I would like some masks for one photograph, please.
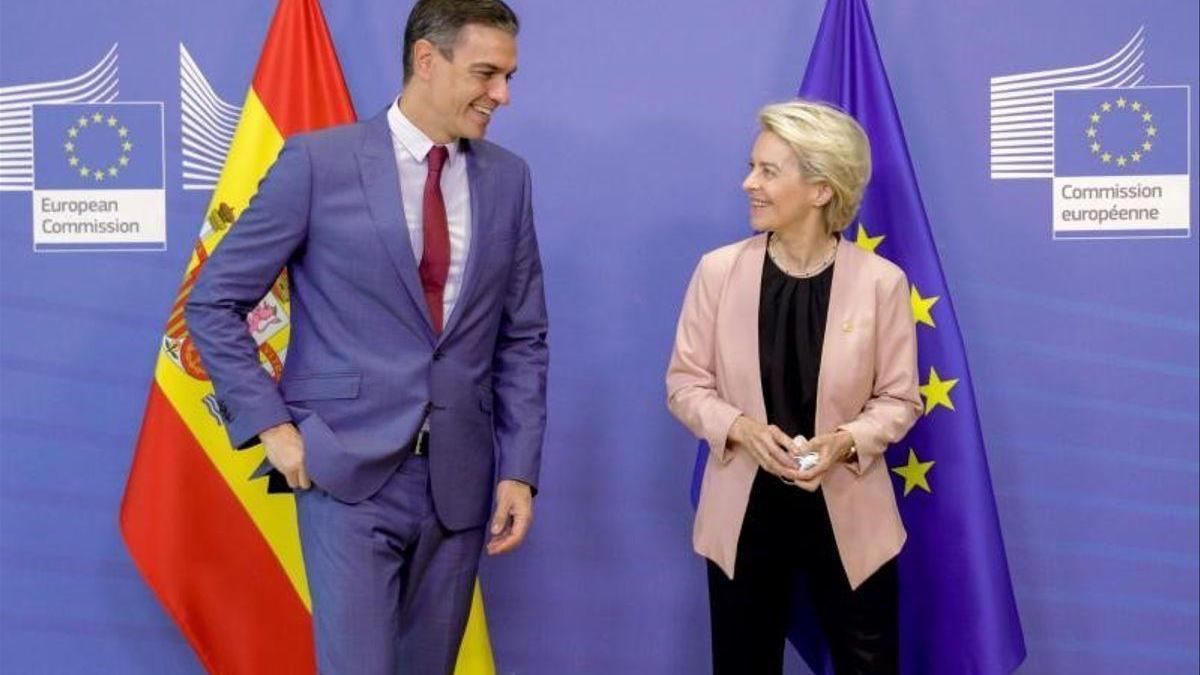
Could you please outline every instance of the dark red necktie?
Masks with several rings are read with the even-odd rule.
[[[450,241],[445,207],[440,184],[441,173],[449,153],[445,146],[434,145],[427,155],[428,171],[424,189],[422,213],[423,229],[423,253],[419,268],[419,274],[435,331],[439,336],[443,329],[443,298],[450,265]]]

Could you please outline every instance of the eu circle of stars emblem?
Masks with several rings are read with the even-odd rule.
[[[107,178],[115,178],[130,164],[133,144],[129,131],[113,113],[106,116],[99,111],[89,115],[82,115],[68,128],[63,146],[69,166],[83,179],[90,179],[99,184]],[[80,142],[88,140],[88,152],[81,152]]]
[[[1114,102],[1105,100],[1088,116],[1089,124],[1085,131],[1085,137],[1092,155],[1096,156],[1104,165],[1113,165],[1123,169],[1132,164],[1140,163],[1145,154],[1151,151],[1157,138],[1158,130],[1153,121],[1153,115],[1147,106],[1138,100],[1131,101],[1120,95]],[[1118,115],[1132,116],[1141,127],[1141,144],[1121,149],[1120,154],[1115,154],[1109,149],[1104,147],[1100,132],[1102,122],[1114,118]]]

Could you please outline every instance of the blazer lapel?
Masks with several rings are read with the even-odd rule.
[[[854,293],[854,281],[858,274],[859,262],[854,255],[855,251],[851,250],[855,245],[839,235],[830,292],[830,296],[818,375],[817,395],[814,428],[817,435],[829,430],[828,417],[833,400],[827,384],[836,369],[845,367],[846,359],[844,352],[846,341],[844,333],[855,328],[849,321],[847,314],[855,302]]]
[[[433,326],[419,277],[404,214],[397,167],[385,111],[367,122],[365,138],[357,154],[364,191],[375,228],[394,266],[402,284],[418,312],[423,318],[432,339]]]
[[[461,140],[460,147],[466,155],[468,176],[469,196],[471,208],[471,233],[467,259],[465,263],[462,284],[455,305],[447,319],[438,342],[444,341],[460,320],[470,302],[478,268],[485,253],[481,248],[481,242],[487,241],[486,233],[493,221],[486,210],[493,202],[490,194],[492,179],[489,163],[479,150],[466,140]]]
[[[749,239],[738,255],[730,274],[725,295],[720,304],[721,317],[719,323],[723,328],[718,343],[729,346],[718,350],[724,357],[724,370],[718,373],[718,379],[728,382],[731,399],[743,405],[745,411],[759,421],[766,422],[765,401],[762,386],[759,352],[759,313],[764,259],[766,252],[766,235],[759,235]]]

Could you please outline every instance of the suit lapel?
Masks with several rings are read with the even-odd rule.
[[[367,122],[365,138],[357,154],[364,191],[375,228],[402,284],[418,312],[423,318],[431,339],[433,334],[432,320],[426,304],[404,215],[398,172],[385,111]]]
[[[462,283],[455,305],[446,321],[439,343],[445,339],[457,325],[470,303],[470,296],[474,289],[474,281],[478,274],[478,268],[485,253],[482,249],[481,242],[485,242],[492,219],[486,209],[493,204],[490,192],[493,178],[488,161],[479,148],[466,140],[461,140],[460,147],[466,154],[471,215],[470,245],[464,268]]]

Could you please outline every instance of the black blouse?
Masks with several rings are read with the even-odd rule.
[[[791,437],[801,433],[808,439],[814,436],[817,386],[833,273],[833,264],[813,277],[801,278],[789,276],[776,265],[769,254],[765,254],[759,309],[759,350],[762,386],[769,423],[777,426]]]

